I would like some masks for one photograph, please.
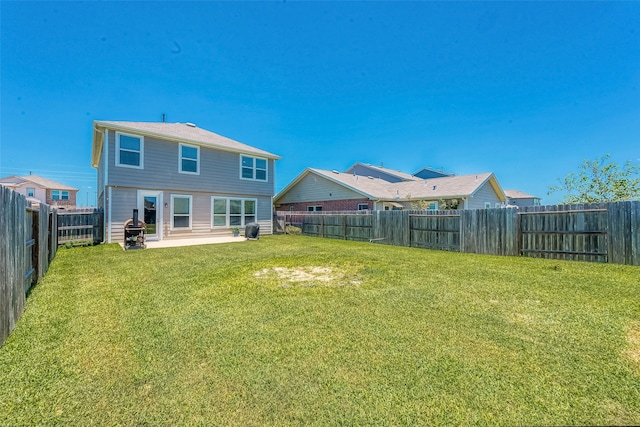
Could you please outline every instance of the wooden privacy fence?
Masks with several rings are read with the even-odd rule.
[[[55,210],[44,204],[34,208],[29,205],[24,196],[0,185],[0,346],[6,340],[23,312],[27,294],[33,285],[43,277],[56,254],[57,246],[57,223],[55,219]]]
[[[102,209],[92,208],[86,208],[82,209],[57,211],[58,243],[60,245],[68,243],[72,244],[77,243],[86,243],[97,244],[103,242],[104,224],[104,217]]]
[[[640,201],[611,203],[541,206],[517,209],[493,209],[438,211],[388,211],[358,212],[277,212],[274,218],[276,223],[274,230],[283,231],[287,225],[294,225],[302,229],[303,234],[328,238],[377,242],[384,244],[473,253],[513,256],[522,256],[640,265]]]

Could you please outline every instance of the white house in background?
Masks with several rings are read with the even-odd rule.
[[[504,190],[508,201],[508,205],[521,207],[538,206],[540,205],[540,198],[523,192],[518,190]]]
[[[454,201],[458,201],[458,209],[498,208],[506,204],[506,196],[493,173],[488,173],[460,176],[447,176],[429,179],[420,179],[414,176],[412,180],[404,180],[393,182],[375,176],[350,173],[307,168],[278,194],[274,199],[275,209],[281,211],[360,210],[365,209],[376,210],[413,209],[417,206],[433,209],[443,208],[442,202],[450,203]]]
[[[0,178],[0,185],[7,187],[23,195],[34,204],[44,203],[59,209],[72,209],[76,207],[76,201],[78,189],[34,174],[23,176],[12,176]]]
[[[94,121],[91,165],[98,170],[98,206],[104,208],[106,242],[124,243],[124,222],[133,217],[133,209],[138,209],[140,219],[147,224],[146,237],[150,240],[175,239],[229,235],[231,227],[244,227],[247,223],[258,222],[262,234],[272,233],[272,200],[274,193],[275,162],[279,156],[222,136],[188,123],[101,121]]]

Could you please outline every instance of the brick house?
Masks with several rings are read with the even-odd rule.
[[[7,187],[23,195],[34,204],[44,203],[54,207],[65,209],[74,209],[76,206],[76,201],[78,189],[66,185],[37,175],[29,175],[25,176],[11,176],[0,179],[0,185]]]
[[[308,168],[274,197],[274,205],[277,211],[325,211],[360,210],[435,209],[453,205],[458,209],[500,208],[506,204],[506,197],[493,172],[461,176],[447,175],[425,179],[379,167],[373,168],[367,165],[367,170],[352,170],[344,172]],[[362,173],[372,173],[367,176]]]

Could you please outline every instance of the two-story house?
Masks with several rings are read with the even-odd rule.
[[[24,176],[12,176],[0,178],[0,185],[6,186],[23,195],[33,204],[44,203],[59,209],[72,209],[76,207],[76,202],[78,189],[40,176],[31,174]]]
[[[202,129],[191,123],[94,121],[91,165],[98,170],[98,205],[105,210],[105,242],[123,243],[124,237],[124,222],[133,217],[133,209],[138,209],[139,219],[146,223],[146,239],[151,240],[177,239],[228,235],[231,227],[243,227],[250,222],[259,222],[263,235],[272,233],[272,199],[275,192],[275,162],[279,156]]]

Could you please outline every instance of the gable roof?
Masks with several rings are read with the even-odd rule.
[[[104,134],[104,129],[110,129],[118,131],[134,133],[157,138],[215,148],[220,150],[260,156],[270,159],[278,160],[280,156],[268,152],[228,138],[198,127],[191,123],[142,122],[114,121],[96,121],[94,123],[94,131],[92,153],[92,166],[97,168],[102,149]]]
[[[29,175],[25,176],[11,176],[3,178],[0,178],[0,184],[9,184],[5,186],[12,187],[16,187],[26,182],[30,182],[41,187],[45,189],[62,190],[74,191],[78,191],[78,189],[55,181],[42,177],[38,175]]]
[[[490,185],[498,197],[500,201],[506,201],[506,197],[495,176],[493,173],[482,173],[469,175],[441,177],[409,182],[397,183],[399,194],[405,193],[410,195],[411,199],[427,199],[434,200],[454,198],[459,198],[473,196],[486,184]]]
[[[539,197],[528,194],[519,190],[504,190],[504,192],[507,196],[508,197],[512,199],[524,199],[528,198],[533,199],[539,199]]]
[[[362,168],[369,169],[373,171],[385,174],[390,175],[399,179],[399,180],[406,181],[419,179],[414,176],[400,171],[382,167],[383,166],[376,166],[369,164],[357,162],[344,173],[351,173],[357,168]]]
[[[487,183],[491,186],[501,201],[506,201],[506,197],[493,173],[486,173],[473,175],[442,177],[423,180],[414,177],[415,180],[391,183],[382,179],[312,168],[308,168],[282,190],[274,199],[274,204],[278,200],[306,176],[310,174],[315,174],[360,194],[372,200],[392,201],[397,200],[403,201],[416,200],[434,200],[469,197],[474,195],[481,187]]]

